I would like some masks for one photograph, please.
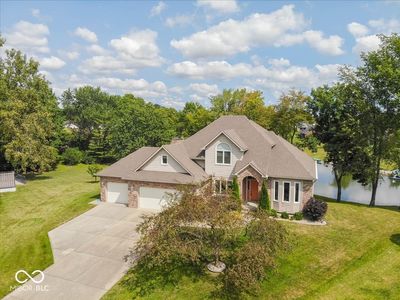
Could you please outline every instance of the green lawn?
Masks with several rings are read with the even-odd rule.
[[[318,146],[317,151],[318,152],[313,152],[307,148],[303,151],[306,153],[310,156],[315,159],[325,160],[326,154],[325,149],[324,151],[323,146]],[[396,164],[394,163],[383,160],[381,164],[381,170],[391,171],[397,168]]]
[[[16,271],[23,269],[29,272],[37,269],[42,270],[54,262],[47,233],[52,229],[78,215],[92,207],[89,203],[99,196],[99,183],[93,183],[91,177],[86,173],[87,165],[70,166],[59,165],[56,171],[46,173],[31,180],[24,186],[18,186],[16,192],[0,194],[0,299],[9,292],[10,287],[16,284],[14,277]]]
[[[290,233],[293,247],[289,253],[280,258],[278,267],[268,275],[268,279],[262,284],[262,293],[258,299],[400,299],[400,213],[397,209],[381,208],[374,208],[353,204],[329,202],[327,218],[328,226],[314,226],[285,223]],[[158,288],[150,294],[143,296],[144,299],[212,299],[211,292],[214,287],[211,279],[206,277],[195,281],[188,278],[183,279],[178,285]],[[120,283],[115,286],[105,295],[103,299],[132,299],[129,290]]]

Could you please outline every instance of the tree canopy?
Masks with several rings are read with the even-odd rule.
[[[48,170],[54,167],[57,161],[57,150],[52,146],[52,142],[56,137],[62,126],[62,121],[56,98],[51,89],[47,80],[39,73],[38,64],[35,60],[26,58],[20,51],[12,49],[5,51],[5,57],[0,57],[0,158],[1,168],[6,169],[10,163],[17,172],[40,172]]]

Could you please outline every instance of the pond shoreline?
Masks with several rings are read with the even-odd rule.
[[[389,177],[391,173],[390,171],[381,171],[382,177],[379,182],[376,199],[376,206],[400,206],[400,181],[393,180]],[[363,186],[355,180],[352,179],[350,175],[343,178],[342,187],[342,201],[345,202],[355,203],[369,205],[371,194],[371,190],[370,186]],[[315,194],[334,199],[336,198],[337,188],[335,180],[332,171],[332,166],[328,164],[317,164],[318,172],[318,180],[315,185]]]

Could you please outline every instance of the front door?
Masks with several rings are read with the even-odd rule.
[[[248,200],[253,201],[257,201],[259,200],[258,189],[258,184],[257,180],[253,179],[250,179],[250,199]]]
[[[258,187],[258,183],[257,180],[251,177],[246,177],[243,182],[244,182],[243,187],[243,199],[246,201],[258,201],[259,199]]]

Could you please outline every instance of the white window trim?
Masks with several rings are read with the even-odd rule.
[[[300,203],[302,198],[302,186],[301,182],[297,182],[299,181],[295,182],[294,183],[294,187],[293,198],[293,202],[296,203]],[[299,197],[297,202],[296,200],[296,184],[300,185],[299,186]]]
[[[222,142],[220,143],[218,143],[215,148],[215,165],[221,165],[228,166],[232,164],[232,148],[229,144]],[[221,144],[225,144],[229,147],[229,151],[223,150],[222,149],[223,156],[222,154],[223,162],[223,163],[218,163],[217,160],[217,152],[222,150],[218,150],[218,146]],[[226,152],[230,152],[230,163],[224,163],[225,154],[224,156],[225,151]]]
[[[291,182],[289,181],[283,181],[282,188],[282,202],[286,203],[290,203],[291,197],[290,198],[291,194],[290,192],[291,188]],[[285,188],[285,183],[289,183],[289,199],[288,201],[284,200],[284,193],[285,191],[284,186]]]
[[[163,154],[162,156],[161,154],[161,165],[165,165],[163,166],[168,165],[168,155]],[[166,157],[167,158],[167,162],[165,163],[163,162],[163,158]]]
[[[223,178],[213,178],[214,195],[215,194],[226,194],[228,190],[229,181],[230,182],[232,182],[233,181],[228,178],[227,178],[221,177]],[[215,188],[217,180],[219,183],[219,187],[218,185],[219,191],[216,191]],[[222,188],[222,182],[225,182],[225,190],[223,193]]]
[[[273,201],[278,202],[279,202],[279,182],[278,180],[274,180],[273,183]],[[278,183],[278,190],[277,188],[278,194],[278,199],[275,199],[275,193],[276,187],[276,183]]]

